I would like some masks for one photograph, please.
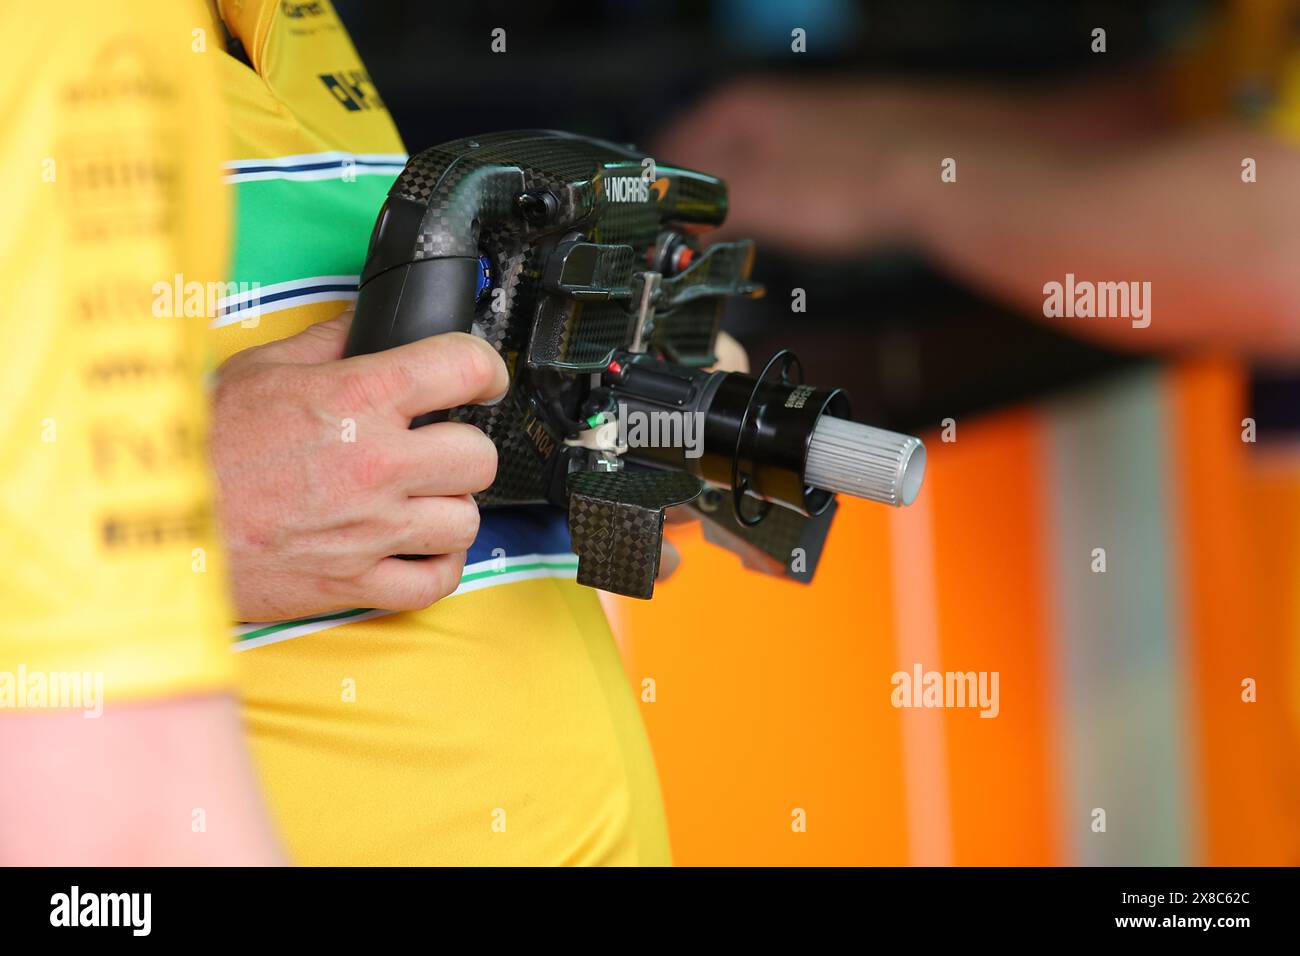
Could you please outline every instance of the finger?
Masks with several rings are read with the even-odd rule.
[[[424,413],[493,400],[504,393],[509,383],[506,366],[494,348],[485,341],[467,333],[454,332],[437,335],[381,352],[344,359],[350,373],[361,378],[352,384],[379,398],[408,419]]]
[[[411,498],[399,509],[398,519],[402,527],[393,543],[393,553],[424,555],[444,555],[467,551],[477,538],[480,522],[480,511],[472,497],[466,495],[454,497],[433,497]]]
[[[459,584],[464,565],[465,554],[457,553],[412,560],[390,557],[384,559],[361,580],[362,603],[377,608],[396,611],[417,610],[425,608],[453,592]]]
[[[489,487],[495,479],[498,459],[496,446],[479,428],[462,422],[441,422],[415,429],[402,436],[400,444],[403,463],[400,467],[405,479],[403,489],[408,496],[431,496],[460,495],[479,492]]]
[[[750,372],[750,365],[746,351],[740,343],[725,331],[719,331],[714,350],[717,359],[711,370],[745,373]]]
[[[337,360],[343,357],[354,313],[352,308],[332,319],[309,326],[298,334],[257,347],[256,352],[265,359],[290,364],[320,364]]]

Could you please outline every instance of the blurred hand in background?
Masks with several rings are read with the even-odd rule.
[[[1133,349],[1194,345],[1234,348],[1270,359],[1300,358],[1300,229],[1300,151],[1262,130],[1239,123],[1178,130],[1153,80],[1136,77],[1102,85],[1033,92],[880,83],[876,81],[743,81],[719,90],[667,128],[654,146],[653,155],[718,174],[729,183],[731,213],[723,235],[751,235],[761,243],[808,256],[854,256],[888,243],[912,246],[969,284],[1042,319],[1045,283],[1073,274],[1094,281],[1151,282],[1156,319],[1144,329],[1117,322],[1052,319],[1067,331]],[[1257,164],[1258,182],[1242,181],[1245,157]],[[940,177],[948,163],[952,181]]]

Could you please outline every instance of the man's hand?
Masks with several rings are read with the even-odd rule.
[[[1235,349],[1271,362],[1300,362],[1300,327],[1294,307],[1300,296],[1300,233],[1293,227],[1300,212],[1300,151],[1268,131],[1232,124],[1170,132],[1167,106],[1147,82],[1022,91],[850,81],[745,81],[713,93],[663,132],[651,153],[722,176],[728,182],[730,215],[720,234],[749,237],[807,255],[857,256],[885,243],[904,243],[966,283],[1065,331],[1136,351],[1191,346]],[[1100,281],[1149,281],[1161,314],[1149,326],[1044,315],[1044,285],[1070,273]],[[1239,175],[1243,156],[1274,172],[1245,188]],[[939,174],[948,159],[960,164],[960,177],[946,182]]]
[[[737,83],[715,92],[664,131],[653,146],[653,154],[719,175],[728,183],[729,205],[727,223],[716,235],[753,238],[810,254],[855,252],[865,245],[902,234],[907,226],[897,193],[903,145],[915,138],[917,106],[860,84],[838,82],[816,84],[753,80]],[[926,169],[939,168],[927,158]]]
[[[506,390],[509,376],[502,360],[487,342],[462,333],[441,335],[372,355],[342,359],[351,312],[284,340],[249,349],[230,358],[219,370],[215,391],[211,451],[218,482],[218,511],[231,560],[233,594],[239,618],[245,621],[283,619],[351,607],[405,610],[424,608],[457,588],[467,549],[477,536],[480,515],[471,495],[488,487],[496,477],[496,447],[477,427],[448,421],[410,430],[410,419],[426,412],[494,400]],[[402,560],[397,554],[432,555],[424,560]]]

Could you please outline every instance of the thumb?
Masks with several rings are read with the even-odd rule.
[[[257,347],[258,359],[285,364],[321,364],[341,359],[344,354],[347,338],[354,314],[354,309],[351,308],[332,319],[312,325],[295,335]]]

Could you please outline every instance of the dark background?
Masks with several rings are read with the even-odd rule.
[[[976,0],[929,0],[772,2],[768,0],[559,2],[446,4],[408,0],[334,0],[411,152],[459,136],[510,128],[556,128],[644,144],[677,113],[719,84],[751,74],[953,77],[1032,84],[1083,77],[1091,70],[1136,70],[1194,31],[1212,5],[1211,0],[980,2]],[[883,253],[865,261],[797,261],[760,248],[755,276],[771,290],[768,299],[731,305],[726,322],[759,364],[780,346],[798,350],[810,380],[849,388],[858,419],[900,429],[935,427],[942,417],[968,414],[1077,385],[1142,360],[1090,346],[1013,315],[957,286],[905,251]],[[1104,59],[1089,52],[1090,29],[1105,24],[1109,49]],[[790,29],[804,26],[810,38],[807,54],[790,54]],[[789,311],[789,289],[805,288],[810,311],[796,315]],[[491,30],[506,29],[507,53],[491,52]],[[810,176],[816,173],[815,144],[810,144]]]

